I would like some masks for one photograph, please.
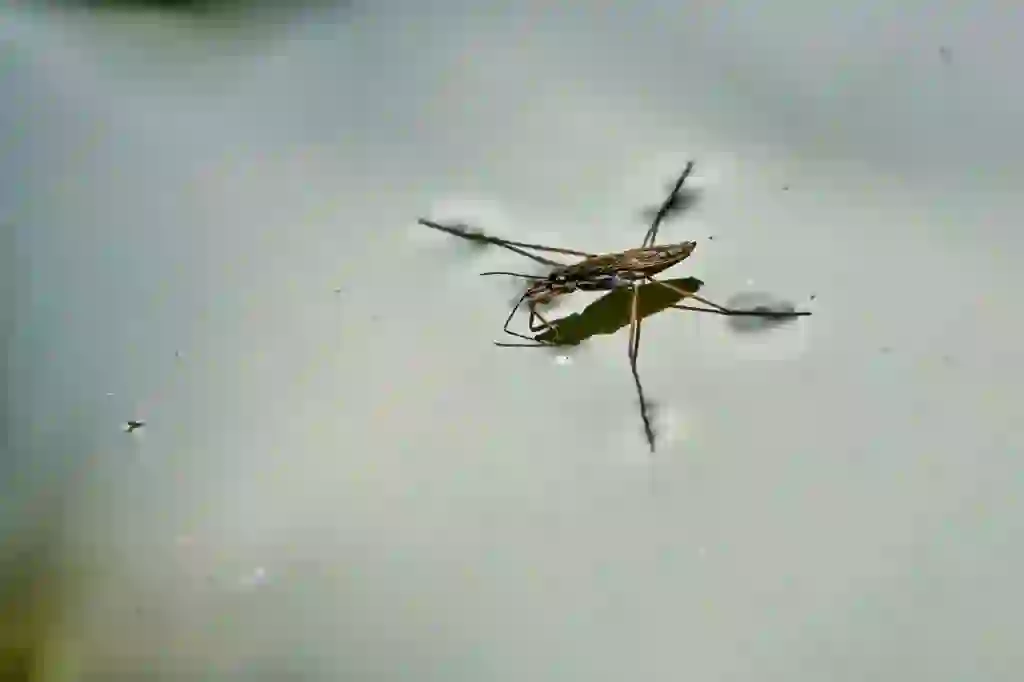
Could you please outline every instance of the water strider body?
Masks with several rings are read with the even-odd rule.
[[[636,283],[652,281],[652,277],[672,267],[687,258],[695,250],[696,242],[686,241],[681,243],[636,248],[614,253],[590,255],[577,263],[559,266],[543,277],[535,277],[510,273],[482,273],[487,274],[507,274],[535,279],[528,287],[508,316],[503,329],[506,333],[535,342],[533,338],[511,331],[508,327],[520,305],[526,304],[530,314],[528,323],[531,333],[552,327],[537,310],[538,306],[548,304],[557,298],[578,291],[606,291],[631,286]],[[535,324],[539,318],[541,325]]]

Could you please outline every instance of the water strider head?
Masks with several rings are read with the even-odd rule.
[[[577,281],[556,275],[537,280],[526,289],[525,296],[526,300],[535,305],[546,305],[559,296],[571,293],[577,290]]]
[[[534,304],[547,304],[557,297],[579,291],[608,291],[629,285],[633,281],[643,277],[631,273],[599,272],[583,275],[573,273],[563,269],[552,272],[548,277],[535,282],[526,290],[525,298]]]

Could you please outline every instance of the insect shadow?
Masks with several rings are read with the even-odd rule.
[[[533,337],[539,342],[556,347],[578,345],[597,335],[611,335],[630,325],[632,320],[632,289],[618,288],[587,305],[582,311],[552,320],[549,328]],[[676,306],[688,294],[696,293],[704,283],[700,279],[690,277],[665,280],[672,288],[650,283],[640,286],[636,318],[641,320]]]

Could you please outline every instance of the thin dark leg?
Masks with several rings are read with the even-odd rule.
[[[527,294],[524,294],[517,302],[509,314],[503,327],[503,331],[507,334],[531,342],[526,344],[516,343],[510,343],[494,342],[496,346],[507,347],[550,347],[556,344],[540,342],[533,338],[513,331],[508,328],[516,312],[526,299]],[[535,315],[539,316],[531,304],[530,308],[531,314],[531,329],[532,327],[532,320]]]
[[[531,307],[529,323],[529,328],[531,332],[538,333],[551,329],[554,330],[557,337],[557,328],[538,311],[534,308]],[[540,319],[541,324],[537,326],[534,322],[535,319]]]
[[[532,305],[528,322],[530,332],[539,333],[549,330],[553,330],[557,339],[559,329],[548,320]],[[504,347],[546,347],[551,348],[567,344],[560,344],[557,342],[539,341],[534,337],[532,338],[509,331],[509,333],[532,342],[527,344],[511,343],[497,343],[495,344]],[[541,320],[539,325],[535,323],[535,319]]]
[[[659,209],[642,243],[642,247],[649,247],[654,245],[660,225],[674,207],[676,207],[679,200],[679,193],[685,181],[692,171],[694,166],[694,162],[690,160],[676,182],[671,192]]]
[[[678,305],[669,306],[679,309],[713,313],[730,316],[752,316],[756,317],[782,319],[811,315],[811,312],[801,311],[740,310],[731,309],[699,296],[693,293],[686,292],[671,284],[649,277],[648,281],[658,284],[682,295],[686,298],[691,298],[712,307],[711,309],[692,306]]]
[[[521,250],[525,248],[547,252],[578,256],[586,258],[595,255],[590,253],[569,249],[559,248],[536,244],[515,241],[494,237],[480,233],[475,233],[456,227],[444,225],[424,219],[419,219],[418,223],[422,225],[473,241],[487,243],[507,249],[541,263],[552,266],[563,266],[564,264]]]
[[[503,326],[503,331],[507,334],[528,340],[533,341],[531,338],[513,331],[508,328],[515,314],[528,296],[528,294],[524,294],[516,303],[508,315]]]
[[[705,308],[676,304],[669,307],[681,310],[711,313],[726,316],[742,316],[757,317],[773,319],[785,319],[794,317],[807,316],[813,314],[805,311],[782,311],[760,310],[755,309],[749,310],[722,310]]]
[[[655,452],[655,437],[648,412],[642,386],[637,367],[637,361],[639,349],[641,322],[638,316],[639,290],[635,283],[632,287],[633,291],[628,352],[631,370],[637,393],[642,421],[644,426],[645,434],[651,453]]]
[[[556,344],[547,343],[534,340],[529,337],[512,332],[510,332],[510,335],[529,340],[529,343],[513,343],[499,342],[495,341],[494,345],[507,348],[548,348],[555,347]]]

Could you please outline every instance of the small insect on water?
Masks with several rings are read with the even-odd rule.
[[[655,436],[637,367],[642,317],[638,314],[641,285],[656,285],[670,290],[681,299],[690,298],[708,307],[673,304],[673,308],[725,315],[738,315],[772,318],[789,318],[810,315],[810,312],[757,310],[733,310],[654,277],[688,258],[697,246],[693,240],[656,246],[657,234],[662,222],[685,204],[680,193],[694,166],[691,160],[675,183],[669,195],[658,209],[640,247],[617,252],[600,254],[501,239],[461,226],[447,226],[421,219],[420,224],[471,240],[503,247],[551,267],[547,275],[537,276],[511,272],[486,272],[482,275],[505,275],[532,280],[507,316],[503,329],[506,334],[523,339],[528,343],[494,343],[504,347],[550,347],[559,345],[558,326],[545,318],[536,308],[575,291],[608,292],[630,289],[631,305],[629,324],[628,355],[646,438],[651,451],[655,452]],[[529,312],[528,328],[537,335],[533,337],[510,330],[509,326],[516,313],[524,304]],[[531,253],[526,249],[582,257],[578,263],[565,264]],[[539,339],[544,336],[553,337],[551,341]]]

